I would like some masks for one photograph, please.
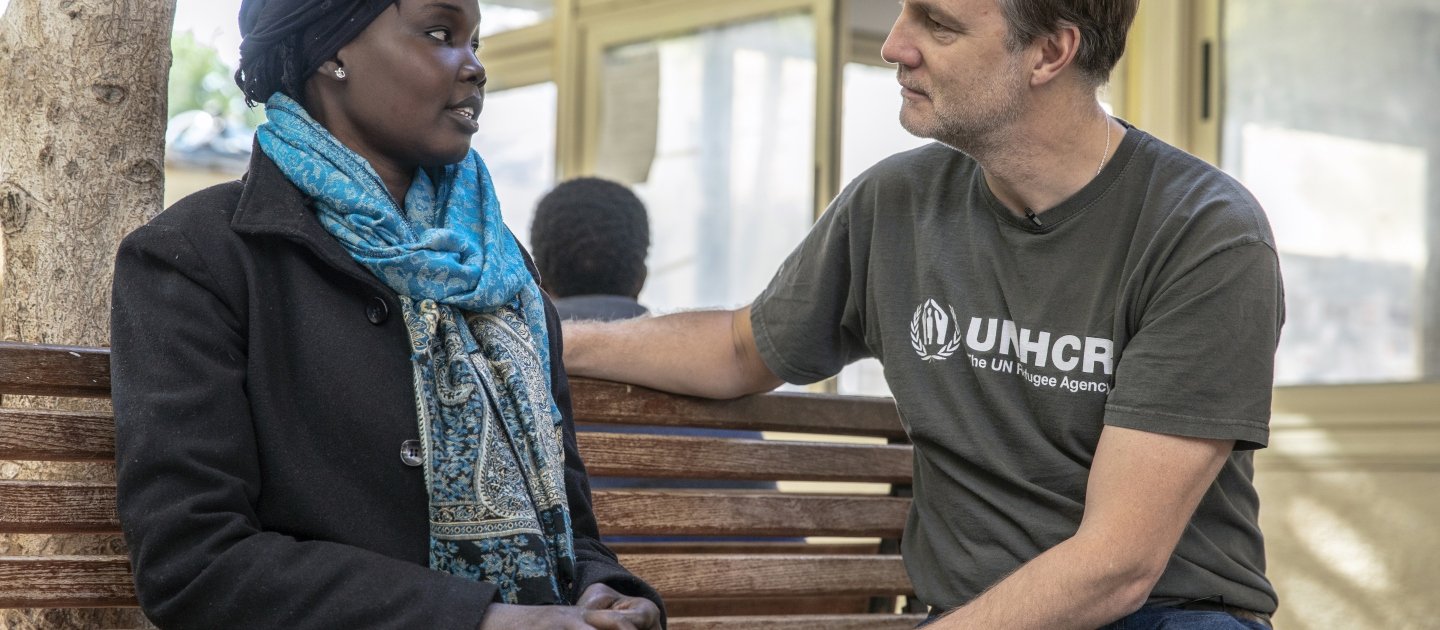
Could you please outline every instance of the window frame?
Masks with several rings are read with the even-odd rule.
[[[1272,429],[1278,438],[1259,460],[1268,467],[1290,468],[1307,466],[1327,468],[1381,467],[1440,470],[1440,415],[1434,401],[1440,401],[1440,381],[1423,380],[1399,383],[1286,385],[1274,387]],[[1116,113],[1148,132],[1215,165],[1219,166],[1225,70],[1223,63],[1223,0],[1175,0],[1166,3],[1142,2],[1128,40],[1127,51],[1112,77],[1112,89],[1116,90]],[[1347,436],[1345,440],[1318,440],[1318,436]]]
[[[555,24],[553,20],[548,20],[535,25],[495,34],[485,38],[479,55],[487,71],[487,91],[500,91],[553,81],[554,75],[554,40]]]
[[[1162,140],[1213,163],[1218,163],[1222,99],[1219,88],[1223,75],[1220,32],[1222,0],[1174,0],[1169,2],[1141,2],[1127,41],[1126,53],[1117,64],[1110,86],[1115,114]]]
[[[565,29],[568,50],[561,62],[568,66],[571,91],[561,88],[557,161],[563,178],[593,174],[598,149],[601,89],[600,80],[604,52],[611,47],[687,34],[711,27],[794,13],[809,13],[816,26],[816,122],[812,186],[816,202],[815,217],[838,191],[838,169],[834,167],[836,106],[834,95],[837,89],[834,28],[836,4],[831,0],[733,0],[722,5],[678,0],[579,0],[569,18],[571,23]]]

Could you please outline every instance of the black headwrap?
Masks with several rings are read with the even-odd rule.
[[[263,102],[276,92],[282,92],[303,103],[303,86],[306,79],[321,65],[362,32],[376,17],[397,0],[242,0],[239,21],[242,38],[239,68],[234,78],[251,104]]]

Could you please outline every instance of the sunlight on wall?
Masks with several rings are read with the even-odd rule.
[[[1293,523],[1304,527],[1296,527],[1296,535],[1303,544],[1314,550],[1316,557],[1336,575],[1347,579],[1359,589],[1373,591],[1383,591],[1392,588],[1394,584],[1391,573],[1372,542],[1366,539],[1365,535],[1337,514],[1334,508],[1309,497],[1299,497],[1288,506],[1288,518]]]
[[[1440,513],[1440,498],[1433,492],[1435,473],[1388,470],[1384,467],[1300,455],[1289,462],[1297,465],[1278,469],[1275,462],[1288,456],[1264,452],[1265,465],[1257,458],[1256,482],[1262,498],[1261,520],[1266,536],[1267,572],[1281,598],[1276,626],[1294,630],[1318,630],[1334,628],[1434,628],[1432,621],[1440,617],[1440,603],[1432,596],[1440,553],[1440,536],[1432,525],[1435,514]],[[1272,446],[1280,446],[1280,435]]]
[[[1346,592],[1323,580],[1301,575],[1292,578],[1286,582],[1284,593],[1288,598],[1296,601],[1313,603],[1324,602],[1324,610],[1309,611],[1307,617],[1312,620],[1349,620],[1374,619],[1368,610],[1349,599]],[[1332,627],[1345,627],[1329,625],[1324,621],[1312,627],[1316,630]]]

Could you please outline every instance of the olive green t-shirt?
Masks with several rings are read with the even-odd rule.
[[[791,383],[809,383],[834,375],[846,364],[869,355],[879,359],[914,448],[914,502],[901,546],[920,601],[946,609],[965,603],[1025,562],[1074,534],[1082,516],[1088,472],[1104,424],[1173,435],[1236,440],[1236,448],[1204,497],[1150,599],[1157,604],[1204,598],[1263,612],[1275,611],[1276,595],[1266,578],[1252,455],[1267,442],[1274,354],[1283,318],[1282,285],[1272,235],[1259,204],[1232,177],[1132,127],[1101,174],[1066,202],[1037,216],[1041,225],[1012,214],[992,195],[975,160],[945,145],[934,144],[884,159],[844,189],[753,305],[752,322],[761,356],[775,373]]]

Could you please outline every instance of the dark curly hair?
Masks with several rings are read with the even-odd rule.
[[[570,180],[560,184],[540,200],[533,218],[530,238],[533,257],[545,288],[555,297],[582,295],[638,295],[646,276],[645,262],[650,242],[647,212],[641,200],[627,187],[608,180],[587,177]]]
[[[276,91],[284,94],[304,105],[304,84],[311,73],[300,53],[302,34],[297,33],[272,45],[266,54],[243,58],[233,77],[245,97],[246,105],[253,106],[265,103]]]
[[[333,0],[242,0],[239,17],[242,37],[239,66],[233,77],[251,107],[266,101],[278,91],[303,104],[305,83],[315,70],[368,27],[382,11],[399,4],[399,0],[348,0],[344,2]]]

